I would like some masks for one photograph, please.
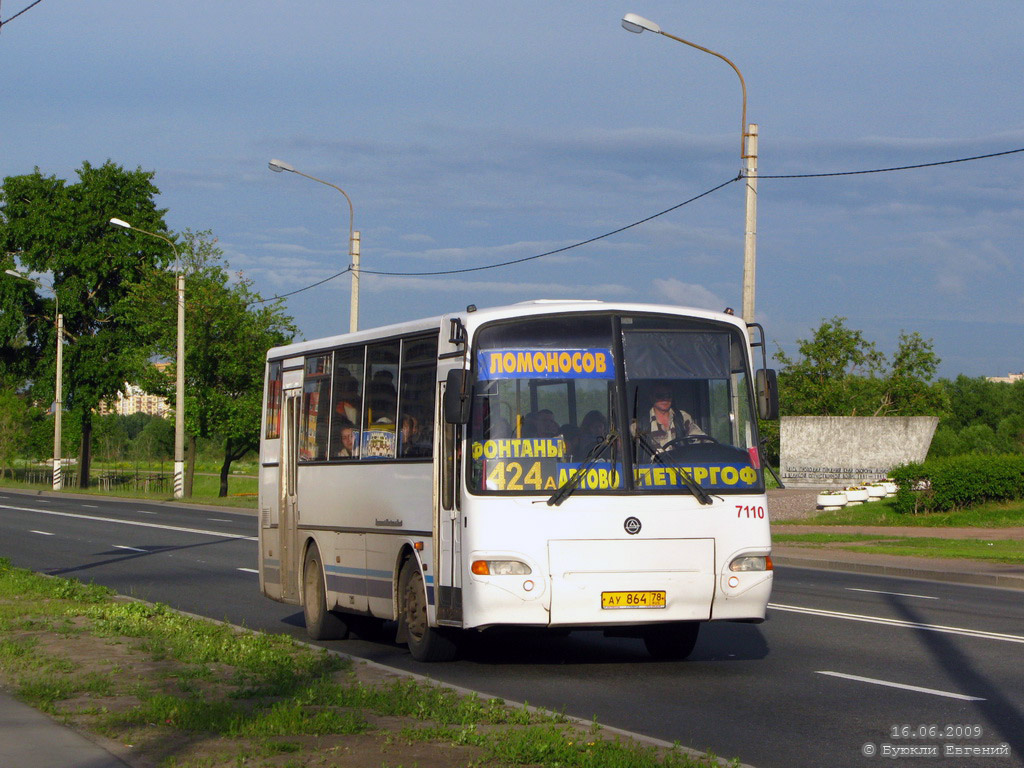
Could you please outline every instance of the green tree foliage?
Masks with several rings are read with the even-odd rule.
[[[965,454],[995,454],[1024,452],[1024,381],[1010,383],[989,381],[983,377],[972,378],[960,375],[955,380],[942,382],[950,400],[950,409],[939,425],[929,453],[929,458],[947,457]]]
[[[12,387],[0,385],[0,477],[6,476],[9,470],[13,466],[15,458],[22,455],[27,446],[27,433],[29,425],[29,410],[24,397],[20,395]]]
[[[218,438],[223,446],[220,495],[226,495],[231,463],[258,446],[263,381],[266,351],[271,347],[290,342],[296,332],[292,319],[283,314],[279,303],[264,303],[240,274],[233,277],[225,269],[222,252],[209,232],[184,232],[180,249],[186,272],[186,364],[186,427],[190,441],[188,478],[194,472],[195,438]],[[154,354],[174,359],[176,336],[174,289],[169,275],[154,275],[138,287],[133,300],[132,317],[149,342]],[[150,391],[173,398],[175,371],[171,364],[161,372],[154,369],[143,386]],[[192,483],[186,482],[186,495]]]
[[[12,254],[0,250],[0,268],[5,274],[0,275],[0,377],[4,378],[8,385],[24,388],[31,379],[34,365],[43,355],[43,348],[47,340],[47,333],[53,326],[53,311],[42,298],[38,296],[32,283],[6,274],[6,270],[16,269],[17,265]]]
[[[65,348],[64,390],[66,407],[75,414],[81,433],[79,460],[81,486],[88,485],[94,410],[101,401],[113,398],[126,382],[135,380],[146,362],[140,340],[125,311],[129,288],[174,257],[166,245],[156,239],[123,231],[108,224],[111,217],[121,217],[146,230],[164,232],[163,212],[153,202],[159,190],[152,184],[153,173],[137,169],[131,172],[109,161],[98,167],[84,162],[74,183],[42,174],[37,167],[32,174],[6,177],[0,192],[0,253],[14,254],[21,269],[49,275],[63,314],[69,342]],[[43,350],[42,363],[26,377],[32,381],[34,399],[43,402],[52,401],[54,381],[54,337],[32,329],[31,319],[44,304],[21,285],[26,327],[20,330],[29,349]],[[11,306],[10,284],[0,288],[0,301],[4,310]],[[0,323],[9,350],[12,320]]]
[[[780,349],[774,357],[782,364],[779,387],[781,412],[785,415],[884,416],[937,415],[949,409],[944,387],[933,381],[939,362],[930,340],[925,340],[917,333],[902,333],[891,362],[859,331],[847,327],[845,318],[837,316],[822,322],[811,338],[798,340],[798,357],[793,360]]]

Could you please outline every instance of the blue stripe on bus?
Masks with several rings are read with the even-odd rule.
[[[393,578],[390,572],[341,566],[328,566],[325,568],[327,587],[331,591],[376,598],[391,599],[393,595]],[[424,575],[427,588],[427,599],[430,604],[434,604],[434,579],[432,575]]]

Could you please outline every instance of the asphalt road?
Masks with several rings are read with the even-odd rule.
[[[1024,766],[1024,609],[1020,592],[795,568],[777,570],[768,622],[761,625],[706,624],[692,657],[684,662],[652,662],[639,640],[605,638],[597,632],[577,632],[558,638],[522,633],[473,637],[460,661],[442,665],[417,665],[401,645],[357,639],[325,644],[344,652],[476,690],[561,711],[766,768],[802,766],[862,766],[880,763],[937,766]],[[22,567],[108,585],[120,592],[217,619],[305,639],[301,611],[263,598],[257,589],[254,515],[129,501],[24,495],[0,491],[0,554]],[[1009,755],[944,754],[947,745],[970,749],[1008,745]],[[892,761],[896,748],[918,752]],[[935,746],[938,756],[921,755]]]

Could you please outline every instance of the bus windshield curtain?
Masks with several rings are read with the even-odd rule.
[[[624,331],[623,336],[623,348],[626,376],[630,379],[722,379],[729,377],[730,365],[729,336],[725,333],[665,331]]]

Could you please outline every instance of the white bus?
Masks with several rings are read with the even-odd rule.
[[[308,633],[315,639],[346,637],[349,627],[397,620],[397,637],[419,661],[454,658],[460,633],[496,627],[603,629],[607,635],[640,637],[658,658],[683,658],[692,651],[702,621],[763,621],[772,583],[771,546],[757,419],[777,416],[774,371],[753,371],[754,346],[765,364],[763,331],[752,344],[747,324],[730,314],[668,306],[577,301],[538,301],[464,312],[271,349],[268,353],[261,446],[259,565],[261,591],[272,599],[303,606]]]

